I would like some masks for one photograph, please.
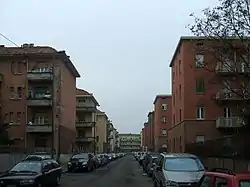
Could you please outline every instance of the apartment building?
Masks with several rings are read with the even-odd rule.
[[[171,128],[172,124],[172,96],[170,95],[157,95],[154,101],[154,122],[153,127],[154,136],[153,134],[154,140],[154,150],[157,151],[163,146],[166,146],[168,142],[168,136],[167,138],[168,130]]]
[[[213,44],[216,45],[216,41],[209,41],[201,37],[181,37],[179,41],[171,61],[170,66],[172,70],[172,90],[173,100],[172,105],[173,111],[172,113],[173,125],[168,134],[170,140],[169,145],[172,151],[179,152],[185,151],[185,146],[187,143],[198,142],[202,142],[206,140],[212,139],[233,133],[243,126],[242,120],[234,111],[239,105],[240,98],[236,94],[237,90],[241,84],[244,84],[244,78],[239,81],[238,77],[248,72],[246,67],[237,67],[241,64],[237,52],[228,49],[220,56],[224,56],[226,51],[233,53],[228,55],[226,62],[222,63],[223,59],[216,59],[209,49],[213,49]],[[207,62],[210,62],[211,69],[207,69]],[[232,88],[236,88],[236,92],[232,92]],[[234,64],[237,60],[239,63]],[[217,43],[217,45],[217,51],[219,48]]]
[[[145,128],[143,127],[140,134],[141,136],[141,147],[142,151],[145,151],[146,149],[146,145],[145,138],[146,140],[145,133]]]
[[[139,151],[141,148],[141,138],[140,134],[124,133],[120,134],[119,133],[120,145],[120,151],[123,152],[128,152]]]
[[[111,121],[109,121],[108,126],[108,133],[107,137],[108,141],[108,152],[112,152],[114,147],[113,142],[114,144],[113,139],[113,133],[114,127]]]
[[[96,150],[96,141],[97,143],[99,137],[97,137],[96,132],[97,121],[96,116],[97,108],[99,104],[93,95],[93,94],[86,91],[82,89],[75,88],[76,90],[76,118],[75,127],[76,125],[77,133],[76,144],[79,150],[89,152],[95,152]]]
[[[149,139],[148,142],[148,150],[153,151],[154,151],[154,111],[150,111],[152,112],[149,112],[147,118],[147,122],[149,127],[149,131],[148,138]]]
[[[148,122],[145,122],[144,125],[144,137],[145,135],[144,140],[144,150],[148,151],[149,150],[150,142],[150,131],[151,129]]]
[[[96,151],[100,153],[107,152],[108,150],[108,145],[107,141],[108,137],[108,125],[109,121],[107,115],[103,112],[99,110],[96,113],[96,142],[97,146],[96,147]]]
[[[8,121],[9,126],[8,131],[9,137],[13,142],[14,145],[19,147],[24,150],[33,151],[37,149],[42,150],[54,149],[56,153],[61,152],[68,152],[72,150],[74,145],[76,133],[75,126],[75,92],[76,78],[80,76],[70,59],[64,51],[58,51],[50,47],[42,46],[34,46],[34,44],[25,44],[20,47],[10,47],[0,46],[0,57],[1,89],[1,115],[4,121]]]

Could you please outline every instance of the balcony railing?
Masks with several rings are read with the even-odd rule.
[[[239,117],[219,117],[216,121],[216,128],[238,128],[244,126],[243,119]]]
[[[76,127],[93,127],[95,122],[91,121],[93,122],[80,121],[76,121]]]
[[[247,93],[244,94],[242,91],[243,90],[237,89],[223,89],[217,93],[216,96],[216,100],[225,100],[223,101],[230,100],[243,100],[250,99],[249,94]]]
[[[31,133],[41,133],[45,132],[48,133],[52,132],[52,124],[35,124],[31,125],[27,125],[26,130],[26,132]]]
[[[238,63],[238,64],[234,62],[230,63],[229,63],[221,64],[223,63],[218,63],[216,67],[216,73],[223,74],[230,74],[241,73],[239,74],[246,73],[250,73],[250,68],[243,64],[246,64],[244,63]]]
[[[53,79],[52,68],[38,68],[31,71],[28,71],[27,74],[27,79],[30,81],[44,81],[44,80],[48,81],[52,81]]]
[[[35,96],[31,97],[33,96],[29,96],[27,99],[27,105],[30,106],[51,106],[52,104],[52,96],[51,94],[47,94],[43,93],[45,94],[35,94]]]
[[[76,142],[88,143],[93,142],[94,138],[95,137],[83,137],[79,136],[76,138]]]
[[[77,102],[76,105],[76,110],[81,111],[91,112],[95,112],[96,110],[96,106],[92,105],[88,105],[84,103]]]

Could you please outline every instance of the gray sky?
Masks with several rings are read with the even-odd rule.
[[[19,45],[26,43],[33,43],[36,45],[46,45],[54,47],[59,50],[65,49],[73,62],[81,74],[82,78],[77,81],[77,86],[93,93],[101,105],[100,109],[106,112],[120,132],[128,132],[139,133],[141,129],[149,111],[153,109],[153,100],[157,94],[171,94],[171,77],[169,63],[178,41],[181,35],[189,35],[189,31],[184,27],[193,20],[188,15],[192,12],[200,13],[200,10],[214,4],[217,0],[177,0],[173,1],[165,0],[64,0],[0,0],[0,33],[2,33]],[[0,37],[0,44],[11,45],[8,41]]]

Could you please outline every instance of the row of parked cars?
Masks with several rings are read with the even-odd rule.
[[[67,165],[67,167],[69,172],[82,171],[92,171],[100,167],[102,167],[115,160],[124,156],[126,155],[123,153],[117,153],[101,154],[97,154],[95,155],[91,153],[76,153],[78,154],[74,154],[70,159]]]
[[[21,186],[40,187],[55,186],[59,185],[62,173],[62,167],[60,163],[53,159],[50,153],[45,153],[42,152],[38,153],[34,153],[28,156],[24,159],[16,164],[9,170],[5,172],[0,174],[0,187],[17,187]],[[87,171],[92,171],[97,168],[105,165],[112,161],[125,156],[121,153],[99,154],[95,155],[88,153],[77,153],[72,156],[69,161],[67,166],[68,166],[69,171],[74,171],[84,169]]]
[[[204,166],[200,160],[197,156],[191,154],[181,153],[165,153],[137,152],[133,154],[135,158],[143,168],[144,172],[148,174],[149,177],[152,177],[154,187],[250,187],[250,172],[248,171],[242,173],[236,173],[229,169],[225,168],[214,168],[210,170]]]

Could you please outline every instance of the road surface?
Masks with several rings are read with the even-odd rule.
[[[60,187],[82,187],[80,186],[89,187],[153,187],[152,180],[148,177],[143,175],[142,170],[137,161],[131,155],[127,155],[127,156],[112,162],[108,165],[106,167],[100,168],[93,172],[89,173],[66,173],[62,176],[61,183]]]

